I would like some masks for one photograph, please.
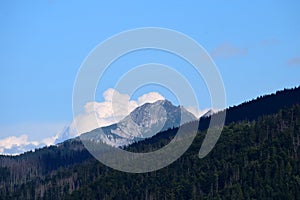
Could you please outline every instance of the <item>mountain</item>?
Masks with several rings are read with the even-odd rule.
[[[137,108],[129,115],[117,124],[113,124],[109,126],[97,130],[90,133],[90,139],[95,140],[99,139],[112,146],[122,146],[127,145],[135,141],[141,140],[145,138],[150,137],[158,132],[165,130],[172,127],[176,127],[184,123],[195,120],[197,119],[183,107],[175,106],[170,102],[166,100],[163,100],[152,103],[147,103]],[[55,135],[40,142],[36,141],[30,141],[5,148],[0,148],[0,153],[3,155],[18,155],[25,152],[46,146],[61,143],[69,139],[74,138],[78,135],[75,123],[67,125]],[[20,138],[20,140],[28,140],[25,138]],[[8,141],[2,141],[2,143],[6,143]],[[103,130],[104,134],[100,134]],[[182,119],[180,118],[182,113]]]
[[[199,149],[206,134],[206,128],[211,118],[207,117],[182,125],[187,127],[192,123],[199,123],[199,131],[193,143],[184,155],[170,165],[158,171],[141,174],[132,174],[117,171],[105,166],[91,156],[78,138],[68,140],[58,145],[39,149],[34,152],[28,152],[18,156],[0,156],[0,199],[73,199],[177,199],[300,199],[300,87],[287,89],[272,94],[259,97],[255,99],[227,109],[227,114],[224,129],[214,149],[203,159],[198,158]],[[176,133],[177,128],[172,128],[130,145],[125,150],[136,152],[148,152],[160,148],[169,143]]]
[[[77,131],[76,128],[70,125],[66,125],[63,129],[63,130],[58,133],[54,136],[55,139],[54,144],[58,144],[63,142],[69,139],[73,138],[77,135]]]
[[[147,103],[135,109],[127,116],[119,122],[106,127],[102,127],[89,132],[82,135],[81,139],[96,141],[100,140],[105,143],[117,147],[127,145],[132,143],[152,136],[159,132],[167,130],[174,127],[179,127],[179,126],[188,122],[196,120],[196,117],[181,106],[174,106],[170,101],[166,100],[160,100],[153,103]]]

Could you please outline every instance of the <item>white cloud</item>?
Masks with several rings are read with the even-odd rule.
[[[18,137],[14,136],[8,137],[1,140],[0,141],[0,148],[11,148],[13,146],[20,146],[25,144],[25,145],[29,143],[28,140],[28,136],[26,135],[22,135]]]
[[[40,141],[29,140],[29,136],[24,134],[25,135],[15,136],[11,136],[1,139],[0,140],[0,154],[9,155],[17,155],[24,152],[38,148],[44,147],[45,146],[49,146],[54,144],[56,139],[57,139],[57,136],[54,136],[46,138],[39,142]]]
[[[153,103],[158,100],[164,100],[165,98],[163,96],[156,92],[152,92],[145,94],[138,98],[138,102],[137,100],[138,106],[142,105],[146,103]]]
[[[138,101],[130,100],[129,94],[122,94],[114,89],[110,88],[103,93],[104,102],[88,102],[85,106],[85,112],[75,117],[69,128],[72,130],[78,130],[76,131],[72,131],[70,137],[74,137],[79,135],[82,133],[90,131],[99,127],[107,126],[118,122],[125,117],[136,108],[141,105],[145,103],[152,103],[156,101],[165,99],[163,96],[156,92],[151,92],[143,95],[136,100]]]
[[[57,134],[56,136],[45,138],[43,139],[41,143],[46,145],[47,146],[53,145],[55,142],[57,138]]]
[[[32,147],[38,147],[40,143],[36,141],[28,141],[28,135],[23,135],[19,136],[11,136],[0,140],[0,153],[3,154],[18,154],[28,150],[32,149]],[[26,148],[30,145],[30,149]],[[9,149],[9,153],[5,152]]]
[[[191,113],[197,118],[199,118],[210,110],[211,109],[206,108],[208,109],[200,110],[197,109],[197,108],[190,106],[185,108],[187,109],[185,110],[187,110]]]
[[[35,126],[32,124],[17,126],[17,128],[7,128],[0,127],[0,132],[9,131],[13,135],[20,135],[18,136],[9,136],[3,139],[0,139],[0,154],[19,154],[33,149],[51,145],[61,142],[67,139],[75,137],[83,133],[90,131],[99,127],[107,126],[118,122],[125,117],[136,108],[146,103],[152,103],[156,101],[165,99],[162,95],[156,92],[151,92],[138,97],[137,100],[130,100],[130,96],[127,94],[123,94],[111,88],[103,92],[104,102],[88,102],[84,107],[84,113],[81,114],[75,117],[73,121],[68,125],[61,123],[38,124]],[[187,107],[188,112],[189,111],[197,117],[199,117],[208,111],[208,109],[200,111],[192,107]],[[29,140],[29,136],[34,139]],[[37,133],[40,137],[36,137]],[[52,133],[58,133],[55,135]]]
[[[75,117],[75,118],[69,126],[64,125],[67,123],[31,123],[15,124],[12,126],[0,126],[0,135],[5,138],[0,139],[0,154],[5,154],[16,155],[40,147],[52,145],[60,141],[77,136],[82,133],[87,132],[96,128],[110,125],[118,122],[139,106],[145,103],[152,103],[158,100],[162,100],[165,98],[158,93],[152,92],[145,94],[138,98],[137,101],[131,100],[129,94],[123,94],[111,88],[103,92],[104,102],[88,102],[85,106],[85,112]],[[29,140],[29,136],[34,139]],[[55,135],[52,133],[58,133]]]
[[[53,135],[57,133],[60,133],[65,124],[60,122],[55,123],[35,122],[31,122],[29,123],[23,123],[8,125],[4,125],[0,126],[0,136],[1,134],[0,143],[0,154],[16,155],[24,152],[45,146],[53,145],[55,143],[58,134],[54,136]]]

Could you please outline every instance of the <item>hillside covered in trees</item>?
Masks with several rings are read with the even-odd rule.
[[[0,156],[0,199],[300,199],[300,87],[281,91],[275,94],[263,96],[251,101],[227,109],[226,125],[214,149],[203,159],[198,159],[198,152],[205,136],[209,118],[202,119],[191,123],[199,123],[199,131],[193,143],[185,154],[169,166],[157,171],[141,174],[132,174],[117,171],[103,165],[91,156],[78,139],[69,140],[57,146],[47,147],[15,157],[7,156]],[[176,128],[159,133],[153,137],[126,147],[127,150],[136,152],[149,151],[160,148],[168,143],[176,133]]]

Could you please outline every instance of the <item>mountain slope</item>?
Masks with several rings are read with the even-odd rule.
[[[196,120],[195,116],[189,112],[185,108],[178,106],[174,106],[170,101],[164,100],[160,100],[153,103],[147,103],[137,108],[131,112],[128,116],[123,119],[118,123],[109,126],[96,129],[81,136],[81,139],[96,141],[100,140],[105,143],[117,147],[127,145],[132,143],[152,136],[159,132],[164,131],[168,129],[173,127],[177,127],[185,123]]]

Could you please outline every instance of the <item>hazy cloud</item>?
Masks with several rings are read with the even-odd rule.
[[[279,40],[272,38],[270,39],[265,39],[260,42],[260,45],[265,46],[273,46],[279,44]]]
[[[242,56],[247,54],[248,52],[247,48],[243,48],[237,47],[229,43],[224,43],[216,48],[211,52],[211,56],[214,58],[228,58],[238,56]]]
[[[294,57],[290,59],[287,61],[287,64],[290,66],[300,66],[300,57]]]

